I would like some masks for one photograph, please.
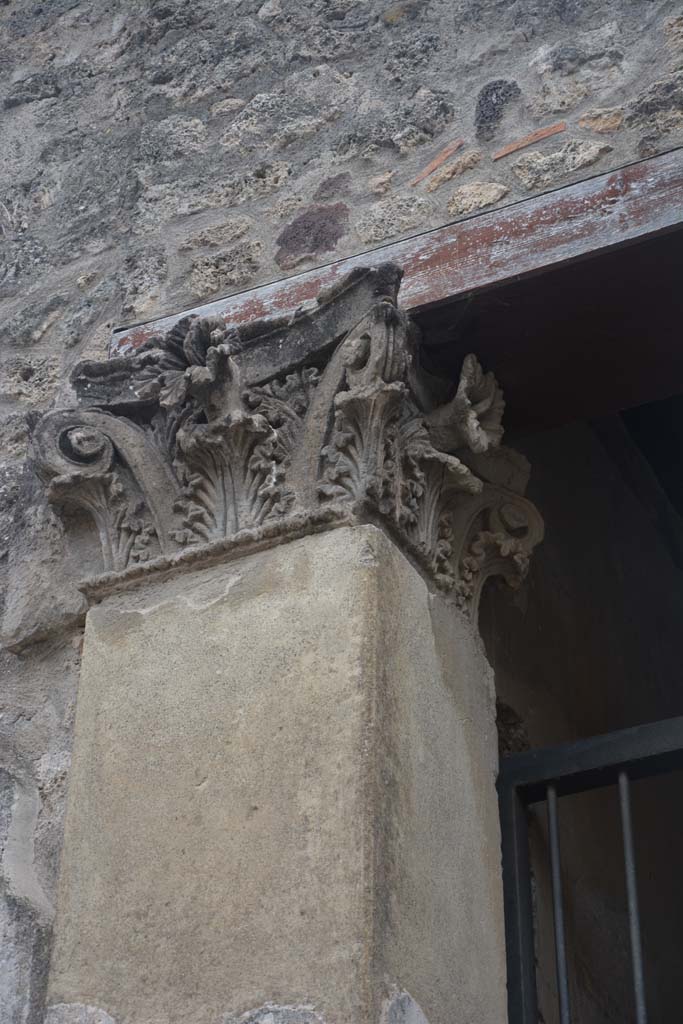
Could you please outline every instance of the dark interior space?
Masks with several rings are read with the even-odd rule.
[[[416,318],[430,344],[425,356],[425,368],[456,378],[464,354],[475,352],[484,368],[494,369],[506,397],[506,422],[509,435],[601,417],[645,403],[683,393],[683,345],[680,338],[683,319],[683,290],[680,273],[683,266],[683,231],[676,231],[633,245],[547,271],[421,312]]]
[[[683,450],[683,395],[676,394],[669,398],[628,409],[622,413],[623,420],[631,436],[649,463],[668,499],[679,514],[683,516],[683,474],[681,470],[681,454]]]
[[[472,350],[500,381],[506,397],[507,442],[527,456],[532,467],[528,495],[545,517],[546,537],[533,560],[529,577],[512,599],[494,580],[484,589],[479,626],[496,679],[502,754],[559,744],[683,714],[683,688],[680,681],[680,639],[683,608],[683,349],[679,339],[683,313],[683,289],[679,286],[683,233],[677,232],[542,274],[422,313],[419,319],[435,342],[424,356],[427,369],[455,376],[463,356]],[[584,1024],[635,1021],[621,830],[615,793],[604,790],[561,801],[562,853],[573,1019]],[[683,985],[679,967],[683,949],[683,901],[678,875],[683,845],[677,810],[683,797],[681,772],[633,785],[633,808],[649,1021],[664,1024],[679,1018]],[[534,881],[540,1021],[558,1022],[547,827],[544,813],[531,813],[530,836]]]

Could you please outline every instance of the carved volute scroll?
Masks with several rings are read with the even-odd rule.
[[[528,470],[523,459],[501,445],[504,398],[492,374],[483,372],[473,354],[466,357],[453,398],[435,408],[417,366],[418,331],[396,304],[401,272],[387,264],[376,269],[354,271],[336,290],[320,295],[317,304],[284,321],[263,321],[235,331],[216,318],[182,318],[168,334],[150,339],[133,356],[77,366],[73,379],[80,405],[44,415],[33,433],[33,456],[37,471],[48,486],[48,497],[60,507],[77,506],[90,514],[100,537],[105,572],[122,572],[138,562],[153,561],[234,538],[285,535],[291,522],[374,521],[388,529],[439,587],[449,592],[463,609],[474,614],[484,580],[495,573],[514,585],[525,575],[530,554],[543,535],[542,518],[522,495]]]

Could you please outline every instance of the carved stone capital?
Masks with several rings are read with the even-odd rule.
[[[527,472],[520,457],[501,447],[504,398],[492,374],[484,373],[473,355],[467,356],[451,400],[439,406],[429,394],[430,382],[418,369],[419,332],[397,305],[400,270],[390,265],[352,273],[341,285],[287,321],[262,321],[238,332],[216,318],[183,318],[168,334],[151,339],[131,357],[77,366],[73,379],[80,405],[48,414],[39,421],[33,435],[33,460],[54,504],[86,509],[99,533],[105,573],[129,573],[136,562],[158,566],[192,551],[249,539],[287,537],[308,521],[312,529],[351,518],[384,526],[439,587],[452,593],[459,606],[474,614],[484,580],[495,573],[514,585],[525,575],[530,554],[544,532],[539,514],[523,496]]]

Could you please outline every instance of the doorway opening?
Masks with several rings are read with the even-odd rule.
[[[506,396],[507,441],[529,458],[532,469],[528,495],[546,519],[546,539],[534,556],[529,578],[512,599],[492,580],[481,598],[480,629],[496,678],[501,757],[566,744],[683,715],[683,684],[680,677],[683,593],[683,293],[679,280],[683,256],[683,232],[678,231],[529,278],[420,314],[430,346],[427,357],[436,372],[451,373],[469,350],[497,375]],[[552,838],[545,804],[528,809],[539,1022],[558,1024],[567,1019],[584,1024],[636,1021],[619,787],[563,795],[558,805],[571,1018],[561,1016],[556,966],[551,859]],[[683,889],[679,881],[683,836],[678,810],[683,802],[683,771],[636,780],[630,786],[648,1021],[677,1020],[683,995]]]

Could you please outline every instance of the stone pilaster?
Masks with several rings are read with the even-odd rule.
[[[80,405],[43,416],[34,433],[34,459],[54,503],[88,513],[102,554],[103,574],[82,584],[93,605],[88,614],[50,990],[50,1024],[173,1024],[224,1024],[243,1014],[287,1024],[420,1021],[499,1023],[506,1011],[495,775],[496,751],[492,680],[473,626],[481,585],[493,573],[517,584],[543,531],[539,514],[522,495],[528,467],[501,444],[503,402],[499,386],[469,355],[453,393],[420,372],[419,334],[396,304],[400,272],[389,266],[360,272],[287,322],[262,322],[236,333],[220,321],[188,318],[129,358],[77,367],[74,380]]]

